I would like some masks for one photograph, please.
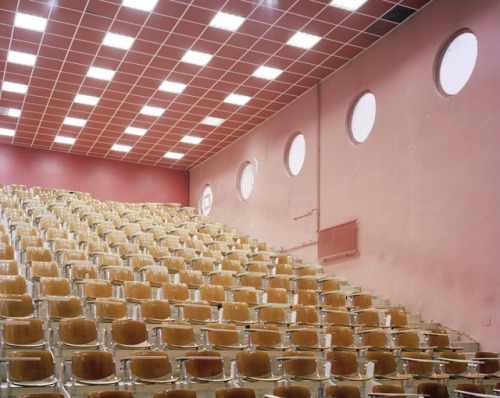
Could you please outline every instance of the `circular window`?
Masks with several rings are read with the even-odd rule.
[[[376,105],[375,96],[370,92],[366,92],[357,99],[352,110],[350,124],[351,135],[355,143],[361,143],[365,141],[371,132],[374,124],[376,113]]]
[[[213,201],[213,193],[211,188],[209,184],[205,185],[202,191],[199,203],[199,211],[202,215],[207,216],[208,216],[211,210],[212,205]]]
[[[302,168],[304,163],[305,157],[305,153],[306,147],[304,135],[299,133],[293,139],[290,144],[288,148],[287,161],[288,170],[292,176],[298,175]]]
[[[245,162],[240,168],[238,175],[238,190],[241,200],[247,200],[250,196],[252,191],[254,180],[253,170],[251,162]]]
[[[438,80],[439,86],[443,93],[449,95],[454,95],[461,91],[471,76],[474,68],[477,57],[478,45],[476,36],[470,32],[462,32],[453,38],[442,53],[438,69]]]

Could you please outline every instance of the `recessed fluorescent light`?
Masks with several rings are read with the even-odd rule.
[[[125,133],[139,136],[143,136],[147,131],[147,129],[129,126],[125,129]]]
[[[245,105],[251,98],[252,97],[236,94],[230,94],[224,101],[224,102],[237,105]]]
[[[164,157],[166,158],[175,159],[179,159],[183,158],[184,154],[175,152],[170,152],[165,153]]]
[[[298,32],[293,36],[292,36],[286,44],[305,49],[309,49],[311,48],[321,40],[321,37],[314,35],[309,34],[300,32]]]
[[[7,116],[14,117],[20,117],[21,113],[21,110],[19,109],[9,108],[7,111]]]
[[[87,76],[94,78],[100,79],[109,81],[113,79],[115,72],[115,71],[108,69],[101,68],[91,66],[93,67],[90,67],[87,73]]]
[[[333,6],[339,8],[345,9],[350,11],[354,11],[356,10],[364,4],[367,0],[332,0],[329,6]]]
[[[4,136],[8,136],[13,137],[15,134],[15,130],[3,128],[0,128],[0,135]]]
[[[263,66],[260,66],[253,74],[254,77],[263,78],[263,79],[272,80],[276,79],[282,72],[282,70],[275,68]]]
[[[236,31],[241,25],[245,20],[245,18],[238,16],[222,12],[218,12],[211,21],[209,25],[218,28],[230,31]]]
[[[63,122],[63,124],[65,124],[73,126],[81,127],[85,126],[86,122],[86,120],[84,119],[75,118],[71,117],[66,117]]]
[[[163,114],[164,110],[165,109],[157,107],[149,106],[144,106],[139,113],[151,116],[160,116]]]
[[[114,144],[111,148],[111,150],[122,152],[129,152],[132,148],[131,146],[118,144]]]
[[[16,13],[14,24],[17,27],[42,32],[45,30],[47,23],[47,19],[27,14],[20,13]]]
[[[29,66],[34,66],[36,62],[36,55],[20,52],[10,50],[8,53],[7,60],[9,62]]]
[[[163,91],[174,93],[180,93],[185,89],[186,85],[187,84],[178,83],[169,81],[165,81],[160,85],[159,89]]]
[[[155,7],[157,3],[158,0],[123,0],[122,5],[128,7],[138,9],[144,11],[152,11]]]
[[[203,138],[191,136],[184,136],[181,140],[181,142],[186,143],[197,145],[203,141]]]
[[[214,126],[219,126],[226,120],[224,119],[214,117],[205,117],[201,122],[202,124]]]
[[[129,50],[132,45],[134,41],[133,37],[126,36],[109,32],[107,32],[105,36],[102,44],[108,46],[120,49]]]
[[[85,95],[81,94],[77,94],[75,98],[74,102],[82,104],[96,106],[99,101],[99,97]]]
[[[76,142],[76,139],[74,138],[63,136],[56,136],[54,141],[57,143],[67,144],[72,145]]]
[[[23,94],[26,94],[28,87],[27,85],[20,84],[11,82],[3,81],[2,84],[2,90],[5,91]]]
[[[180,61],[202,66],[203,66],[207,64],[211,59],[213,55],[209,54],[195,51],[188,50],[185,54]]]

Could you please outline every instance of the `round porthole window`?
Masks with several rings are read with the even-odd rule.
[[[371,132],[375,121],[376,111],[376,103],[375,96],[370,92],[364,92],[356,101],[352,109],[350,121],[350,130],[353,141],[357,144],[362,143],[367,139]]]
[[[299,133],[293,138],[288,148],[287,159],[287,165],[289,173],[293,176],[297,176],[301,170],[303,166],[305,158],[305,152],[306,148],[305,137]]]
[[[205,216],[208,216],[211,210],[212,205],[213,201],[213,193],[211,187],[207,184],[203,188],[199,202],[199,213]]]
[[[239,195],[242,200],[246,200],[250,197],[252,190],[254,181],[254,177],[252,165],[250,162],[245,162],[240,168],[238,175],[238,189]]]
[[[478,44],[476,36],[470,32],[462,32],[454,37],[445,48],[441,55],[438,70],[438,83],[442,92],[447,95],[454,95],[461,91],[471,77],[476,63],[478,48]]]

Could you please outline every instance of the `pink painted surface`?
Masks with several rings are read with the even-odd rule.
[[[325,264],[325,271],[348,277],[350,282],[377,293],[412,312],[420,313],[423,320],[439,322],[477,339],[485,350],[500,351],[500,294],[500,266],[497,247],[500,234],[500,181],[498,177],[500,162],[500,113],[498,109],[500,54],[498,49],[500,2],[493,0],[481,1],[481,7],[467,0],[435,0],[411,20],[322,84],[318,113],[317,91],[313,90],[225,151],[190,172],[190,203],[196,206],[203,184],[211,184],[214,191],[214,203],[211,218],[228,224],[279,247],[292,248],[291,253],[308,261],[316,261],[316,210],[319,202],[319,228],[323,229],[354,219],[358,220],[358,247],[360,255],[351,259]],[[440,96],[434,81],[436,56],[454,33],[468,27],[478,38],[479,55],[472,78],[458,95],[451,97]],[[373,131],[364,144],[354,145],[347,134],[347,116],[354,99],[367,88],[375,94],[378,111]],[[286,142],[297,130],[306,136],[307,149],[305,165],[299,176],[292,178],[284,170],[283,153]],[[236,192],[237,168],[246,160],[252,161],[257,169],[253,194],[246,202],[239,201]]]
[[[7,184],[23,184],[30,187],[37,186],[87,192],[91,193],[94,198],[101,200],[112,200],[124,202],[168,202],[179,203],[187,207],[189,194],[189,178],[187,173],[179,171],[133,164],[82,156],[71,155],[8,145],[0,143],[0,182]]]

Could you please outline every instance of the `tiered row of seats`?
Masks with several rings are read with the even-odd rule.
[[[73,396],[83,396],[105,390],[162,396],[181,391],[212,397],[219,387],[249,387],[258,395],[284,393],[281,388],[296,387],[313,395],[340,394],[339,386],[352,385],[362,394],[371,393],[377,384],[396,383],[406,392],[414,392],[421,383],[437,383],[453,388],[457,382],[471,382],[491,388],[500,371],[498,354],[484,352],[468,353],[450,342],[448,331],[441,327],[423,328],[408,321],[407,313],[399,307],[379,306],[372,294],[348,285],[344,279],[323,273],[322,266],[303,263],[255,239],[195,214],[193,209],[174,204],[101,202],[86,193],[12,185],[0,190],[0,314],[2,320],[1,365],[5,370],[3,394],[9,396],[48,390]]]

